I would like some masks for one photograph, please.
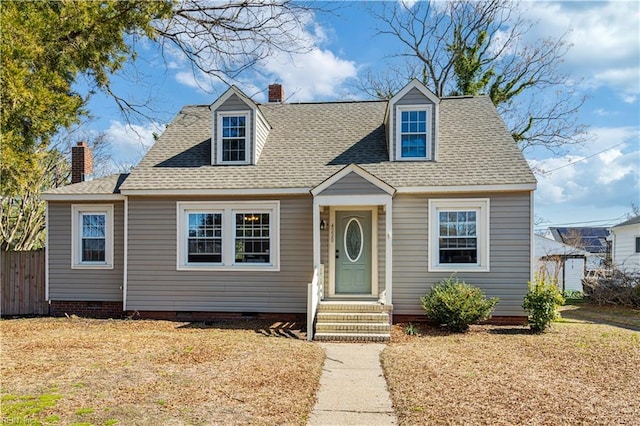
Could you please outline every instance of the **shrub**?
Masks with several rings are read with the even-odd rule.
[[[428,320],[440,325],[444,325],[453,332],[463,332],[469,329],[469,324],[490,318],[492,311],[498,302],[497,298],[487,299],[482,291],[478,288],[458,280],[453,275],[439,283],[421,299],[423,308]]]
[[[528,320],[531,330],[537,333],[542,333],[549,327],[551,322],[559,317],[558,307],[564,304],[565,300],[554,282],[548,279],[544,276],[536,276],[533,283],[529,282],[529,290],[524,299],[523,308],[529,313]]]

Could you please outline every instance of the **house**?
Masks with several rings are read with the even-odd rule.
[[[532,272],[532,196],[537,182],[488,96],[439,98],[415,79],[388,101],[285,103],[282,85],[269,86],[269,103],[257,103],[232,86],[211,105],[185,106],[132,173],[76,183],[46,193],[48,222],[47,296],[54,314],[134,315],[146,318],[201,320],[226,316],[257,316],[270,318],[307,317],[318,338],[337,338],[365,327],[347,321],[351,312],[364,321],[383,320],[369,330],[375,339],[387,339],[389,321],[424,317],[419,299],[436,283],[456,272],[458,277],[482,288],[488,296],[501,298],[494,315],[504,320],[521,320],[525,315],[521,306]],[[87,147],[79,146],[76,151],[86,155]],[[84,165],[82,157],[73,164]]]
[[[634,274],[640,274],[640,216],[637,216],[616,225],[611,228],[612,244],[612,262],[622,271]]]
[[[587,257],[586,269],[590,271],[604,267],[611,259],[611,247],[608,240],[609,234],[608,228],[604,227],[549,227],[545,235],[545,237],[585,251],[593,255]]]
[[[582,280],[585,275],[586,263],[595,263],[599,262],[600,258],[586,251],[545,237],[540,235],[534,235],[535,247],[536,271],[540,274],[545,274],[556,281],[558,288],[562,291],[583,291]]]

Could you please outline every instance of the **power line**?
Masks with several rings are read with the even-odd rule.
[[[560,169],[571,166],[575,164],[596,156],[633,140],[637,138],[633,137],[621,142],[617,144],[603,150],[577,160],[561,166],[550,170],[543,170],[544,175],[547,175]]]

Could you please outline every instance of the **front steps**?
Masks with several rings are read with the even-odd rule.
[[[313,340],[324,341],[366,341],[385,342],[390,340],[390,313],[393,306],[372,302],[324,301],[319,303],[316,324],[316,331]]]

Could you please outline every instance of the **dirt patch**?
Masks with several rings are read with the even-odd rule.
[[[48,423],[69,424],[79,422],[98,424],[304,424],[314,403],[324,356],[322,349],[305,341],[296,324],[249,321],[212,323],[181,323],[161,321],[94,320],[77,318],[62,318],[0,320],[2,336],[2,377],[3,417],[13,416]],[[55,406],[48,406],[36,413],[21,410],[14,402],[36,400],[44,396],[55,399]]]
[[[406,323],[395,326],[392,333],[392,342],[383,352],[382,361],[395,408],[401,424],[635,424],[640,416],[640,395],[637,391],[637,384],[640,380],[640,333],[615,327],[565,320],[554,325],[550,332],[540,335],[531,334],[526,327],[473,326],[467,334],[451,334],[439,329],[418,325],[419,336],[406,336]]]

